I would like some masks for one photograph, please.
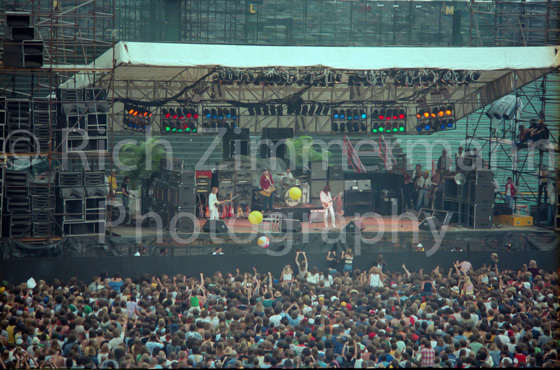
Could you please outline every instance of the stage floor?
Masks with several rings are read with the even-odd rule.
[[[360,221],[357,226],[361,229],[362,233],[376,233],[381,231],[389,233],[396,232],[408,233],[422,231],[418,229],[419,222],[406,217],[396,218],[389,216],[380,216],[379,219],[371,218],[365,218]],[[240,219],[233,218],[224,220],[230,230],[238,234],[248,234],[257,232],[271,232],[270,225],[266,222],[257,226],[251,224],[248,219],[238,218]],[[447,232],[463,232],[467,233],[475,231],[494,232],[517,231],[528,231],[532,232],[545,231],[549,231],[548,229],[536,226],[516,227],[505,225],[499,228],[483,229],[477,230],[465,227],[455,224],[449,224]],[[144,236],[153,236],[162,231],[152,227],[137,228],[134,226],[115,226],[110,229],[113,234],[123,237],[137,237],[138,233]],[[320,234],[324,232],[325,228],[323,223],[315,223],[301,222],[302,229],[301,233],[312,234],[316,233]],[[336,228],[330,227],[327,229],[331,231],[342,230],[354,218],[350,217],[337,216],[336,221]],[[197,219],[197,229],[202,230],[203,225],[208,221],[205,219]]]

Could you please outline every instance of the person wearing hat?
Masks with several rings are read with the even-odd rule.
[[[276,193],[272,177],[269,173],[269,169],[264,169],[260,181],[260,186],[261,190],[260,194],[264,196],[262,198],[263,203],[263,207],[262,212],[272,212],[274,205],[274,198]]]

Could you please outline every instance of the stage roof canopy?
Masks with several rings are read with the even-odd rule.
[[[116,100],[135,100],[157,105],[152,103],[175,97],[187,86],[197,83],[198,89],[180,94],[179,100],[209,103],[229,102],[258,103],[274,100],[278,102],[288,98],[303,88],[296,84],[281,86],[262,86],[257,84],[221,84],[216,82],[216,71],[225,68],[244,70],[260,70],[264,73],[273,68],[277,70],[318,70],[330,69],[343,73],[342,82],[331,87],[311,87],[301,97],[304,101],[334,104],[396,104],[412,108],[418,105],[419,98],[429,104],[455,103],[457,120],[485,105],[490,103],[518,88],[560,67],[560,47],[435,47],[416,48],[398,47],[303,47],[219,45],[167,43],[120,42],[88,66],[89,70],[77,74],[61,86],[65,88],[81,88],[91,86],[113,86]],[[445,90],[423,86],[398,87],[391,83],[383,86],[364,86],[357,90],[348,83],[348,76],[363,71],[385,71],[428,70],[480,71],[480,79],[466,85],[446,86]],[[407,123],[407,129],[415,126],[413,121]],[[413,116],[414,111],[409,111],[409,116]],[[318,126],[316,131],[325,131]],[[257,126],[253,131],[261,131]],[[331,126],[321,125],[324,129]]]

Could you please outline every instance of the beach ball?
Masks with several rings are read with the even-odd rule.
[[[256,225],[260,224],[261,223],[263,219],[263,215],[261,212],[257,211],[254,211],[250,213],[248,218],[251,224]]]
[[[270,242],[269,238],[265,236],[261,236],[258,240],[258,246],[262,248],[267,248],[269,246]]]
[[[301,189],[297,187],[292,187],[289,191],[289,196],[294,200],[298,200],[301,198],[302,194]]]

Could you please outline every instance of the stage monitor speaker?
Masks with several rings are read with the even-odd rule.
[[[509,215],[513,214],[513,209],[509,207],[509,204],[505,203],[495,203],[494,206],[494,214],[497,215]]]
[[[192,217],[186,217],[188,216],[178,218],[176,227],[178,231],[186,233],[193,233],[195,229],[195,225],[194,218],[196,214],[195,215],[195,210],[192,206],[188,208],[179,208],[178,211],[181,212],[186,212],[192,214]]]
[[[211,219],[207,220],[203,227],[203,231],[206,232],[221,233],[225,233],[229,231],[228,227],[224,221],[222,220],[209,220]]]
[[[281,231],[284,232],[290,231],[293,232],[301,232],[302,230],[301,222],[299,220],[291,219],[282,219],[281,222]]]
[[[343,230],[347,233],[351,233],[356,232],[356,231],[359,227],[359,225],[357,223],[357,219],[352,219],[344,226]]]
[[[433,210],[429,209],[421,208],[418,214],[418,219],[421,223],[423,221],[428,217],[432,217],[433,215]]]
[[[436,217],[430,216],[423,220],[418,226],[419,229],[422,230],[430,230],[429,220],[432,220],[437,231],[438,230],[442,227],[440,226],[442,226],[440,222]]]

